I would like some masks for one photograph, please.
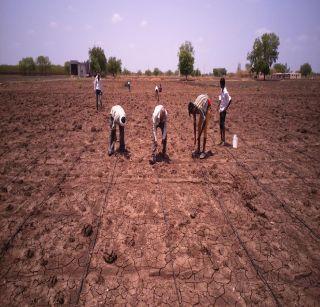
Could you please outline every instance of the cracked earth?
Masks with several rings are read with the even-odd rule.
[[[164,88],[159,101],[168,109],[168,160],[151,166],[148,162],[151,154],[151,115],[156,103],[153,91],[156,82],[149,79],[132,79],[131,93],[123,86],[124,80],[103,79],[103,109],[96,113],[91,80],[5,82],[0,87],[1,136],[0,189],[0,301],[3,306],[54,305],[104,306],[123,305],[170,305],[174,306],[205,305],[230,305],[307,306],[320,304],[320,84],[318,80],[284,81],[279,82],[227,81],[227,87],[234,100],[226,120],[227,140],[231,144],[233,133],[239,136],[239,147],[234,150],[231,146],[219,147],[218,113],[213,115],[206,148],[214,154],[204,160],[192,160],[193,141],[192,122],[187,113],[187,103],[201,93],[207,93],[215,98],[219,95],[218,80],[204,80],[185,83],[172,78],[160,81]],[[108,114],[113,104],[122,104],[127,114],[125,134],[128,155],[107,156],[108,129]]]

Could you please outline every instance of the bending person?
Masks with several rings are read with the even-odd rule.
[[[114,152],[115,150],[115,143],[117,139],[116,134],[116,126],[120,127],[119,128],[120,140],[120,149],[119,147],[120,152],[125,152],[124,128],[124,127],[126,123],[126,115],[124,110],[120,105],[116,105],[112,107],[110,114],[110,129],[109,146],[108,153],[110,157]]]
[[[154,164],[156,161],[157,141],[157,128],[160,128],[162,133],[162,146],[163,144],[162,150],[162,154],[164,158],[166,154],[167,136],[167,122],[168,114],[166,109],[161,105],[157,105],[154,110],[152,117],[153,125],[153,138],[152,155],[152,159],[149,163]]]
[[[205,150],[207,137],[207,128],[209,124],[210,119],[211,101],[207,94],[202,94],[197,97],[195,101],[188,104],[189,117],[192,113],[194,121],[194,145],[197,147],[193,155],[197,155],[200,154],[200,158],[206,158]],[[204,136],[202,152],[200,152],[200,143],[202,132]],[[198,128],[198,132],[197,134],[196,115],[199,114]]]

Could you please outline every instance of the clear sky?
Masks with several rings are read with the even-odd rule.
[[[54,0],[0,0],[0,64],[16,64],[22,57],[47,55],[54,64],[62,64],[66,61],[72,59],[83,61],[88,59],[88,49],[94,45],[102,46],[107,57],[114,56],[121,59],[124,67],[132,71],[151,69],[157,67],[164,71],[177,69],[177,54],[179,46],[186,40],[191,41],[195,49],[195,67],[204,72],[212,71],[212,67],[226,67],[228,71],[236,71],[239,62],[244,68],[247,54],[251,49],[255,38],[265,32],[275,32],[280,38],[279,57],[278,62],[288,63],[292,70],[297,70],[304,62],[309,62],[315,72],[320,72],[320,0],[192,0],[163,0],[159,1],[121,0],[116,1],[102,0]]]

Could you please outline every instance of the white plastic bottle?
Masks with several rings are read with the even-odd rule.
[[[236,134],[233,136],[233,148],[237,148],[238,146],[238,138]]]

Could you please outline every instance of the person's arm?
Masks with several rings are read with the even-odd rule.
[[[156,128],[157,130],[157,121],[154,115],[153,116],[152,120],[153,124],[153,130],[152,128],[153,134],[153,140],[155,144],[157,141]]]
[[[96,78],[93,83],[94,85],[94,92],[96,88]]]

